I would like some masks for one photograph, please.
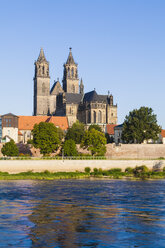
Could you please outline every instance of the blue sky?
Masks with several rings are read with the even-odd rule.
[[[70,46],[71,46],[74,58],[78,63],[79,77],[83,79],[86,92],[94,89],[101,94],[107,94],[108,90],[114,95],[114,102],[118,104],[118,123],[123,122],[125,115],[135,108],[143,106],[152,107],[158,119],[158,123],[165,128],[165,54],[165,0],[104,0],[43,0],[19,0],[0,0],[0,71],[1,75],[0,82],[1,89],[0,104],[1,108],[0,113],[3,114],[10,112],[19,115],[32,115],[33,109],[33,88],[34,62],[37,58],[41,47],[43,47],[47,59],[50,63],[51,86],[54,80],[58,78],[62,79],[63,71],[63,64],[67,58]]]

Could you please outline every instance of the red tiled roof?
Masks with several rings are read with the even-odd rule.
[[[106,128],[107,126],[107,133],[110,135],[114,135],[114,127],[118,125],[115,124],[107,124]]]
[[[67,117],[55,116],[50,116],[52,117],[46,116],[19,116],[18,123],[18,129],[21,130],[32,130],[35,124],[39,124],[41,122],[48,122],[52,123],[56,126],[62,128],[60,129],[64,130],[68,129],[68,122]]]
[[[165,130],[162,129],[161,132],[161,136],[164,137],[165,137]]]

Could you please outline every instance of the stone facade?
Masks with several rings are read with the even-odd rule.
[[[63,79],[62,81],[63,85],[62,87],[58,79],[56,83],[55,81],[50,91],[49,64],[44,55],[43,49],[41,49],[39,56],[35,64],[34,89],[34,115],[45,115],[68,116],[69,127],[77,120],[81,121],[87,125],[94,123],[98,124],[105,129],[106,124],[117,124],[117,105],[114,105],[113,100],[113,96],[108,93],[108,95],[98,95],[95,90],[88,92],[84,94],[84,86],[82,78],[79,85],[78,68],[78,64],[74,61],[72,53],[71,48],[70,49],[68,58],[64,66]]]

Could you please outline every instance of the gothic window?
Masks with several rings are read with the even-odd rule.
[[[70,68],[68,68],[68,77],[70,77]]]
[[[96,123],[96,111],[93,111],[93,122]]]
[[[45,94],[46,92],[45,82],[44,84],[43,82],[42,87],[42,93]]]
[[[42,69],[42,73],[45,74],[45,67],[43,65]]]
[[[72,85],[72,93],[75,93],[75,87],[76,86]]]
[[[102,123],[102,112],[100,110],[98,113],[98,123]]]
[[[72,68],[72,79],[74,76],[74,68]]]
[[[88,115],[88,123],[91,123],[91,114],[89,110]]]
[[[111,116],[113,116],[113,113],[111,113]]]
[[[77,70],[76,68],[75,76],[77,79],[78,75]]]

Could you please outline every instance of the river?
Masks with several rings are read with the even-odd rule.
[[[88,180],[65,180],[43,181],[34,181],[30,180],[24,181],[0,181],[0,247],[22,247],[32,247],[77,248],[81,247],[92,248],[106,248],[139,247],[158,248],[165,247],[165,181],[161,180],[156,181],[135,181],[113,180]]]

